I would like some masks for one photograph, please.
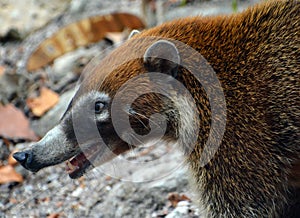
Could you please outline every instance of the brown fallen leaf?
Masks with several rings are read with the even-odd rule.
[[[126,34],[123,32],[116,32],[118,33],[113,32],[109,32],[106,34],[106,38],[107,38],[113,42],[115,44],[119,44],[126,38]],[[128,32],[127,30],[126,32]]]
[[[5,67],[0,65],[0,77],[4,74],[5,70]]]
[[[0,105],[0,136],[5,137],[3,138],[18,139],[26,139],[30,140],[35,141],[38,139],[34,132],[30,129],[29,122],[21,110],[18,109],[11,104],[9,104],[5,106]]]
[[[59,207],[58,208],[63,206],[64,202],[63,201],[58,201],[55,205],[57,206],[55,207]]]
[[[41,116],[50,109],[58,103],[59,99],[59,95],[51,90],[45,87],[42,87],[40,91],[40,96],[35,98],[28,98],[26,102],[28,107],[30,108],[34,115],[39,117]]]
[[[10,146],[11,142],[8,140],[10,139],[2,138],[3,141],[6,146]]]
[[[42,202],[46,202],[46,203],[50,202],[51,198],[48,196],[39,200]]]
[[[18,163],[15,158],[14,159],[12,155],[19,150],[16,150],[18,149],[14,150],[15,151],[11,152],[8,158],[8,164],[12,166],[14,166]]]
[[[180,194],[176,192],[173,192],[168,194],[168,199],[173,207],[175,208],[177,206],[178,202],[183,201],[191,201],[190,198],[189,199],[186,195],[182,194],[180,196]]]
[[[23,182],[23,178],[22,175],[18,174],[15,170],[11,165],[0,166],[0,184],[2,184],[12,182]]]
[[[17,204],[18,202],[18,200],[14,198],[10,198],[9,201],[9,202],[13,204]]]

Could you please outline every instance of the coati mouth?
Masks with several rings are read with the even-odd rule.
[[[92,163],[91,162],[96,156],[98,152],[97,153],[97,149],[88,149],[92,151],[91,152],[87,151],[83,152],[82,151],[78,154],[74,156],[65,162],[66,164],[66,170],[70,177],[70,178],[75,179],[80,177],[83,176],[87,169],[91,166],[93,167]],[[96,146],[91,146],[94,147],[98,147]]]
[[[66,170],[70,177],[70,178],[75,179],[80,177],[84,174],[86,170],[91,164],[89,160],[85,157],[84,153],[81,153],[77,155],[69,160],[66,161]]]
[[[99,166],[111,160],[120,154],[121,154],[129,150],[131,148],[126,144],[121,144],[124,146],[120,146],[122,145],[117,143],[115,145],[110,147],[106,146],[103,146],[96,144],[91,145],[87,148],[81,149],[81,151],[77,154],[65,162],[66,164],[66,170],[69,175],[71,179],[76,179],[82,176],[89,170],[97,166]]]

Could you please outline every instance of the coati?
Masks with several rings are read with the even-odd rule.
[[[131,39],[115,50],[85,77],[60,123],[30,149],[15,153],[14,157],[27,169],[36,172],[44,167],[57,164],[67,160],[68,171],[71,178],[77,178],[95,165],[99,165],[128,150],[139,145],[140,139],[132,138],[132,134],[143,136],[161,122],[152,124],[153,114],[161,114],[164,118],[161,127],[166,127],[161,139],[172,142],[182,138],[178,146],[184,151],[193,176],[195,187],[199,194],[199,199],[206,209],[208,217],[299,217],[300,211],[300,75],[300,37],[300,1],[270,1],[262,3],[243,12],[229,16],[185,18],[169,22],[134,35]],[[206,164],[201,165],[200,161],[213,124],[225,117],[225,131],[213,130],[210,146],[219,146],[216,151]],[[223,93],[226,105],[215,115],[212,111],[212,102],[222,103],[222,99],[215,90],[219,88],[212,83],[211,68],[215,72]],[[170,90],[168,96],[153,92],[153,80]],[[181,44],[194,48],[207,62],[199,60],[185,51]],[[136,77],[140,78],[124,92],[120,92],[124,86]],[[189,68],[202,75],[205,81],[198,81]],[[186,146],[196,134],[196,140],[192,147]],[[129,117],[113,119],[120,113],[124,113]],[[186,90],[177,89],[176,81],[183,85]],[[117,95],[120,101],[114,105],[113,101]],[[130,128],[118,128],[129,124],[125,122],[129,122]],[[192,95],[192,102],[186,95]],[[216,139],[221,137],[220,145]],[[144,93],[138,97],[135,93]],[[113,115],[113,106],[117,109]],[[152,139],[159,135],[155,133]],[[204,67],[208,64],[212,67]]]

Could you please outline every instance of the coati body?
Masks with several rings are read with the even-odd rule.
[[[86,76],[60,124],[52,130],[29,150],[17,153],[14,156],[24,167],[34,172],[44,167],[56,164],[75,156],[68,164],[71,178],[80,177],[87,169],[92,168],[89,157],[90,153],[97,153],[97,163],[100,164],[130,149],[130,145],[122,140],[120,134],[126,135],[126,128],[118,135],[112,125],[111,103],[120,88],[131,79],[150,71],[161,72],[176,79],[186,87],[196,103],[197,110],[191,114],[180,111],[180,107],[189,109],[189,103],[183,94],[174,90],[170,100],[160,95],[150,93],[139,97],[125,109],[129,117],[131,127],[141,135],[147,133],[150,116],[155,113],[163,114],[167,121],[167,129],[163,138],[168,141],[176,140],[180,134],[178,128],[183,125],[188,129],[194,117],[198,117],[200,127],[195,147],[185,155],[193,176],[196,189],[199,193],[199,199],[206,209],[208,217],[297,217],[299,213],[300,178],[299,174],[300,162],[300,38],[300,1],[270,1],[249,9],[242,13],[230,16],[188,18],[170,22],[148,30],[136,35],[114,51],[92,72]],[[211,127],[212,114],[209,100],[202,86],[187,69],[179,66],[179,62],[187,66],[195,66],[194,57],[183,54],[178,46],[166,39],[179,41],[198,51],[208,62],[216,73],[222,87],[226,103],[226,128],[220,146],[211,160],[204,166],[198,163]],[[96,122],[97,130],[101,134],[103,141],[99,143],[90,130],[89,125],[79,121],[92,108],[93,114],[89,124]],[[136,85],[134,90],[129,90],[121,101],[129,101],[129,97],[138,90],[147,89],[149,85],[145,82]],[[123,59],[138,51],[144,54],[143,58]],[[148,44],[142,39],[154,36],[163,39]],[[113,68],[114,60],[126,60],[123,64]],[[86,139],[78,143],[78,135],[86,135]],[[169,62],[159,58],[170,56]],[[82,128],[78,132],[76,122]],[[190,134],[194,129],[182,133]],[[81,153],[86,146],[87,152]],[[180,120],[183,115],[185,122]],[[103,142],[109,146],[103,146]]]

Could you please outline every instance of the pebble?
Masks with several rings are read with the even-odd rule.
[[[80,197],[80,196],[84,190],[80,187],[79,187],[73,191],[71,195],[71,196],[76,197]]]
[[[167,218],[179,218],[188,217],[189,213],[190,202],[186,201],[180,201],[179,203],[178,201],[177,207],[170,213],[165,217]]]
[[[24,191],[28,193],[32,193],[32,192],[34,189],[33,185],[29,184],[24,187]]]
[[[86,1],[80,0],[72,0],[70,4],[70,5],[69,9],[70,13],[74,14],[79,13],[83,11],[85,6],[86,6]]]
[[[93,57],[95,56],[100,52],[95,50],[97,49],[88,49],[80,48],[76,50],[63,55],[55,60],[52,67],[53,73],[50,75],[54,81],[55,82],[59,81],[69,73],[73,71],[75,61],[81,58],[86,57]]]
[[[43,0],[43,4],[38,4],[41,2],[37,0],[16,0],[12,1],[5,1],[5,5],[0,7],[0,18],[1,22],[0,31],[0,38],[5,36],[7,33],[13,29],[17,30],[23,37],[35,30],[43,26],[52,19],[60,14],[65,10],[68,5],[69,0],[54,0],[50,2],[44,1]],[[55,9],[52,7],[55,6]]]

